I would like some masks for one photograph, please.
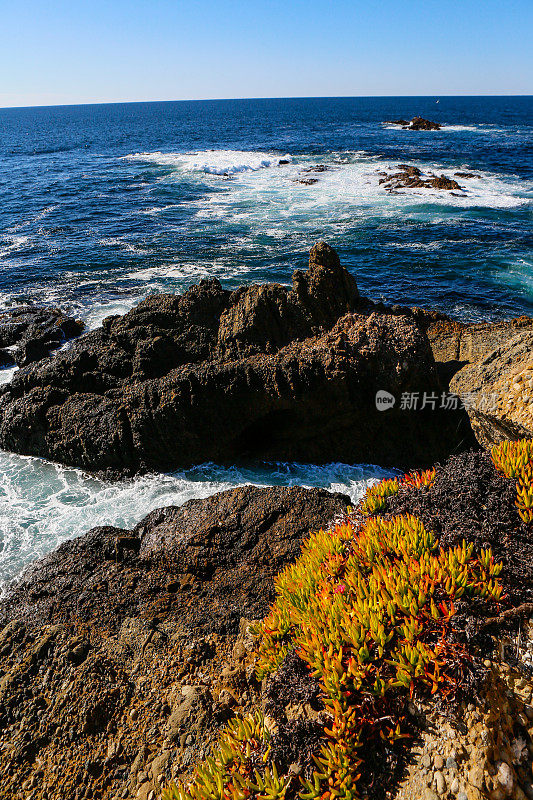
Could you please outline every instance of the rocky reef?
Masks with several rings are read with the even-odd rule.
[[[378,183],[384,186],[390,193],[402,188],[413,188],[440,189],[449,191],[453,190],[462,191],[462,187],[454,180],[449,178],[442,174],[438,176],[433,173],[424,175],[418,167],[400,164],[397,172],[386,172],[380,173],[381,177]]]
[[[369,462],[403,467],[426,465],[474,441],[464,412],[427,408],[412,413],[399,405],[401,396],[408,393],[439,395],[443,391],[427,335],[410,309],[382,306],[360,296],[353,276],[341,266],[337,253],[322,241],[312,248],[307,272],[295,271],[291,288],[277,284],[251,285],[229,292],[215,279],[202,281],[182,295],[159,295],[148,298],[125,316],[107,318],[101,328],[79,338],[67,350],[20,370],[0,396],[0,446],[19,453],[34,455],[97,472],[123,475],[145,470],[167,470],[207,461],[226,462],[249,457],[270,460]],[[399,399],[384,412],[375,405],[378,391]]]

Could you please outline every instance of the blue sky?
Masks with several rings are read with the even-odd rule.
[[[533,58],[532,54],[533,4],[530,0],[395,0],[331,0],[270,0],[198,0],[194,2],[159,0],[1,0],[0,106],[124,101],[246,97],[473,94],[533,94]]]

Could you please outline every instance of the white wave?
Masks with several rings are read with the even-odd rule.
[[[436,241],[427,243],[417,242],[390,242],[383,246],[389,248],[400,249],[432,251],[442,249],[446,243],[441,241]]]
[[[0,386],[9,383],[12,379],[16,371],[19,369],[18,366],[14,366],[0,369]]]
[[[274,166],[278,167],[281,161],[291,161],[292,159],[290,155],[280,156],[275,154],[263,152],[231,150],[209,150],[184,153],[165,153],[161,151],[131,154],[123,158],[174,168],[181,171],[198,172],[220,176],[229,175],[245,172],[253,172]]]
[[[19,236],[9,236],[5,237],[4,241],[0,243],[0,258],[4,257],[25,247],[29,241],[29,237],[21,235]]]
[[[130,481],[111,483],[98,480],[78,470],[59,466],[39,459],[0,452],[0,580],[11,580],[31,561],[51,551],[64,541],[82,534],[92,527],[106,525],[128,528],[135,524],[153,509],[168,505],[179,505],[193,498],[202,498],[231,487],[248,484],[261,486],[278,485],[320,486],[349,494],[354,502],[360,498],[368,485],[391,473],[374,466],[334,464],[315,466],[282,463],[246,468],[223,468],[208,464],[187,471],[143,476]]]
[[[114,299],[102,302],[95,302],[88,306],[79,310],[79,316],[85,323],[87,331],[93,330],[101,326],[103,320],[107,317],[114,315],[122,315],[126,313],[139,303],[142,297],[137,294],[118,299]]]
[[[441,130],[452,132],[463,132],[486,133],[504,133],[507,131],[495,127],[475,125],[444,125]]]
[[[97,244],[107,247],[118,247],[128,252],[131,252],[142,255],[146,255],[149,251],[138,244],[129,240],[126,236],[122,237],[111,237],[100,239]]]

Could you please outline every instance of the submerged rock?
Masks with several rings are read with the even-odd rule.
[[[10,366],[15,363],[21,367],[39,360],[49,355],[51,351],[62,345],[68,340],[79,335],[82,331],[84,326],[82,322],[64,314],[61,310],[30,306],[20,306],[0,313],[0,366]]]
[[[252,285],[229,292],[216,279],[202,281],[184,294],[151,296],[123,317],[109,317],[101,328],[78,339],[68,351],[20,371],[0,395],[0,447],[96,471],[123,474],[152,469],[168,470],[206,461],[226,462],[249,457],[270,460],[369,462],[397,466],[421,465],[442,457],[466,440],[467,432],[456,429],[461,420],[448,412],[400,409],[400,398],[406,393],[435,394],[442,390],[427,337],[408,309],[398,314],[360,297],[353,276],[341,267],[337,253],[322,241],[312,248],[307,272],[295,271],[291,288],[277,284]],[[397,402],[385,412],[376,407],[376,392],[392,394]]]

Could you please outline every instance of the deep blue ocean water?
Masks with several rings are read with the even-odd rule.
[[[293,268],[304,266],[308,249],[317,238],[324,238],[339,249],[344,264],[355,274],[363,293],[404,303],[437,306],[464,319],[504,316],[533,311],[531,200],[533,196],[533,98],[432,98],[351,98],[177,102],[15,109],[0,110],[0,301],[19,299],[58,303],[76,310],[95,324],[105,314],[128,307],[150,291],[181,290],[204,275],[217,275],[228,285],[264,280],[288,281]],[[445,191],[411,190],[392,196],[378,183],[380,170],[403,162],[452,176],[455,171],[472,171],[480,178],[458,180],[467,190],[462,198]],[[383,120],[422,115],[445,124],[441,132],[411,132],[382,125]],[[312,187],[293,182],[302,169],[319,163],[332,167]]]
[[[0,109],[0,307],[17,301],[56,304],[83,317],[91,328],[109,314],[125,311],[150,292],[181,291],[204,276],[218,276],[226,286],[265,280],[288,282],[293,269],[305,267],[308,249],[320,237],[337,247],[343,263],[355,274],[361,291],[376,299],[437,307],[463,319],[498,318],[533,312],[532,231],[533,169],[533,97],[436,98],[350,98],[177,102],[15,109]],[[131,525],[152,508],[244,482],[321,485],[349,491],[355,499],[380,469],[366,466],[255,465],[228,471],[210,464],[180,474],[148,476],[126,484],[104,484],[70,469],[0,453],[0,579],[14,576],[27,561],[95,524]],[[471,171],[477,177],[457,180],[466,190],[458,196],[446,191],[413,189],[390,195],[379,182],[379,173],[402,162],[452,177],[456,171]],[[421,115],[444,124],[439,132],[411,132],[383,124],[384,120]],[[309,187],[296,181],[304,174],[318,179]],[[325,173],[303,173],[314,165],[327,165]]]

